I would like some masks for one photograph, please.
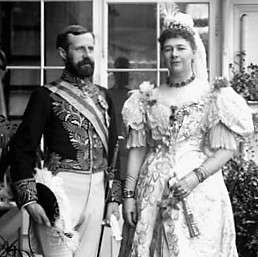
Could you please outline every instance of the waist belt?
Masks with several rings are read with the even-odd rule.
[[[106,169],[100,169],[92,171],[88,170],[83,170],[68,168],[58,168],[53,172],[51,173],[57,174],[61,172],[67,172],[72,173],[83,174],[88,175],[97,173],[106,171]]]
[[[92,174],[105,171],[108,169],[105,167],[98,167],[91,170],[82,169],[78,162],[70,159],[64,159],[60,161],[58,166],[53,169],[50,168],[52,167],[48,167],[51,172],[56,175],[57,173],[64,172],[74,173],[83,174]]]

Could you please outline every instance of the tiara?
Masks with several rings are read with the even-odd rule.
[[[169,30],[179,30],[186,31],[193,35],[195,34],[194,29],[189,26],[182,24],[176,21],[168,21],[170,22],[166,22],[163,26],[162,29],[163,31],[168,29]]]

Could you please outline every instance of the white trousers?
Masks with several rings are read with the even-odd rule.
[[[42,225],[34,224],[36,240],[41,251],[44,257],[96,257],[98,248],[101,230],[101,223],[103,218],[104,208],[104,172],[101,172],[90,175],[78,174],[64,172],[57,174],[63,179],[63,183],[66,194],[70,202],[71,206],[72,223],[79,233],[80,242],[78,247],[74,254],[61,240],[59,236],[53,233],[53,229]]]

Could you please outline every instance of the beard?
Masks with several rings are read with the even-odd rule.
[[[65,64],[68,71],[69,69],[69,72],[80,78],[88,78],[93,76],[95,65],[93,61],[86,57],[81,61],[75,64],[70,56],[67,56],[66,62]]]

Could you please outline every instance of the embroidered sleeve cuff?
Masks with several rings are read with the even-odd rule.
[[[36,183],[34,178],[29,178],[31,179],[26,179],[17,181],[12,184],[12,188],[15,199],[18,207],[20,208],[28,203],[33,201],[37,201],[37,194],[36,187]]]
[[[109,195],[108,194],[108,198],[107,201],[110,202],[116,202],[120,204],[122,201],[122,184],[120,180],[116,180],[116,178],[113,182],[111,191]]]

